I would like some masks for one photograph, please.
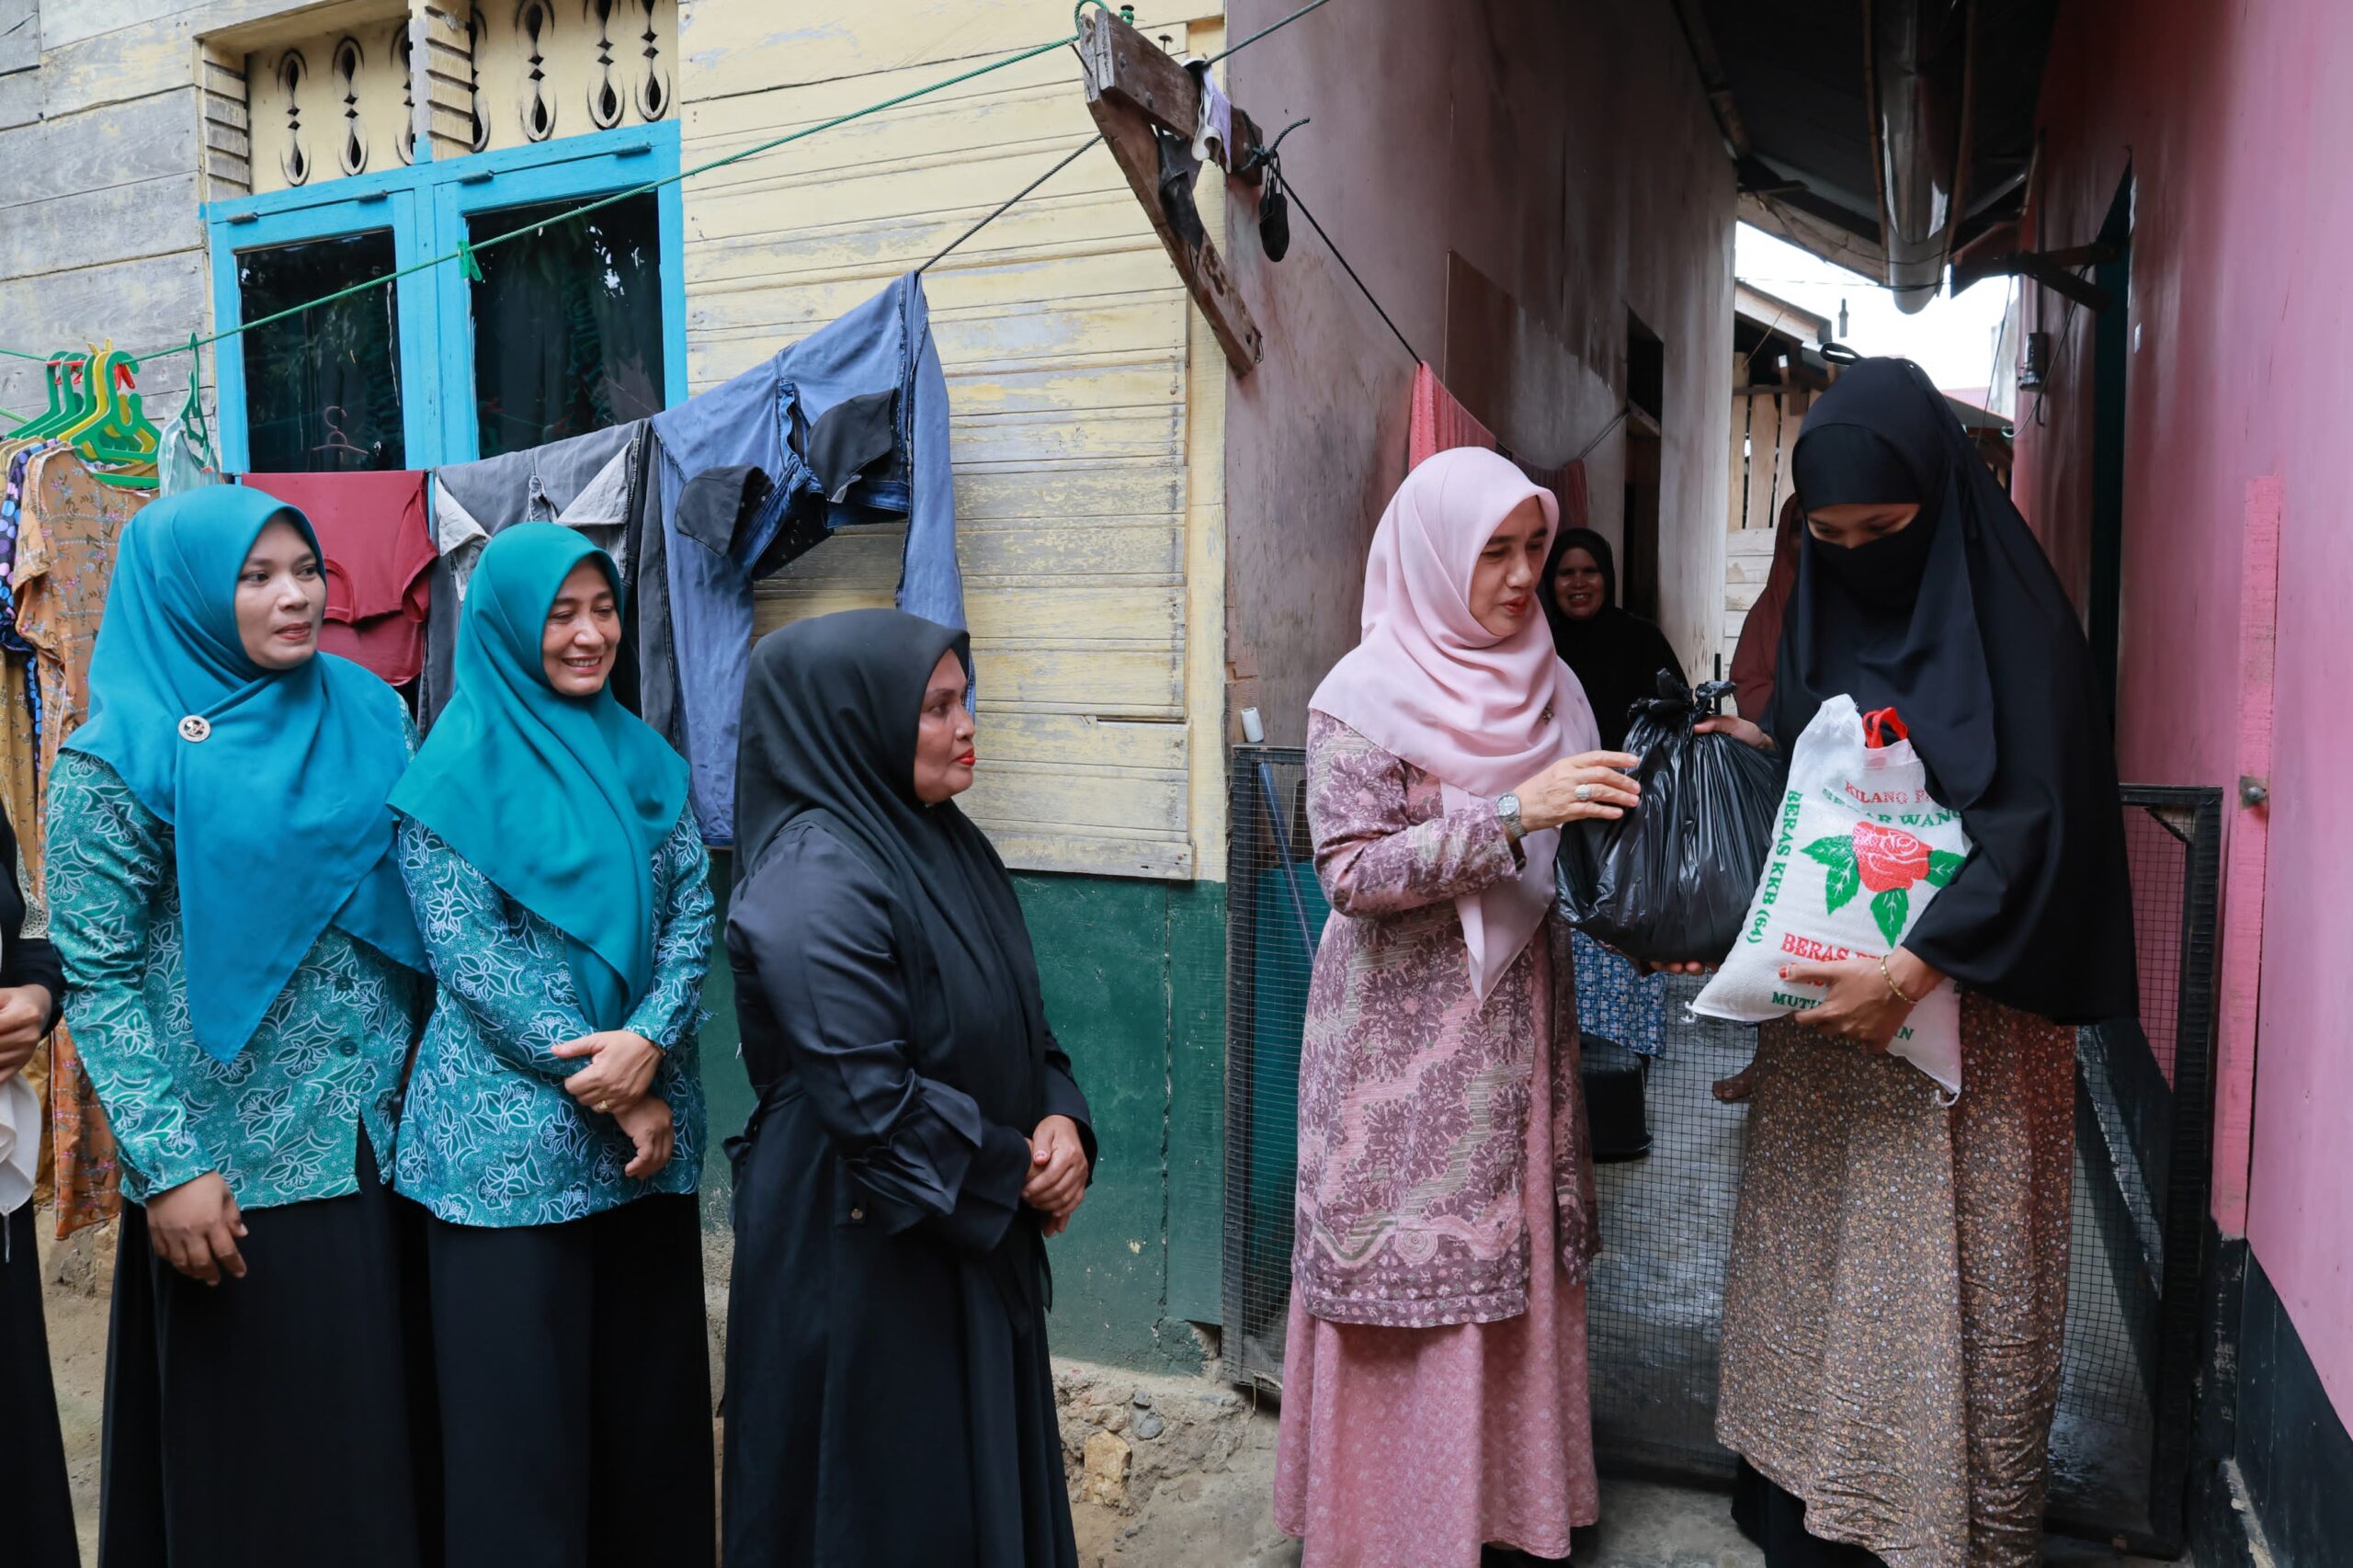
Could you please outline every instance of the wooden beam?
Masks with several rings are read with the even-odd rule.
[[[1248,375],[1263,357],[1262,336],[1213,244],[1203,234],[1197,242],[1176,232],[1160,200],[1157,129],[1191,139],[1199,112],[1199,88],[1192,76],[1132,28],[1102,11],[1093,11],[1082,21],[1080,49],[1086,77],[1086,94],[1088,110],[1236,374]],[[1239,157],[1257,136],[1237,108],[1233,138],[1243,148],[1228,150],[1228,157]]]
[[[1155,127],[1191,141],[1197,129],[1199,108],[1199,84],[1193,74],[1133,27],[1100,10],[1089,12],[1082,21],[1082,52],[1086,58],[1090,104],[1099,94],[1139,111]],[[1238,105],[1232,108],[1232,145],[1226,148],[1224,165],[1230,176],[1255,186],[1263,182],[1263,167],[1236,175],[1232,172],[1264,138],[1254,121]]]

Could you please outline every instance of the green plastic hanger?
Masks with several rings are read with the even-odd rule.
[[[91,462],[148,471],[142,473],[97,472],[95,477],[128,488],[154,488],[159,482],[153,471],[160,446],[160,433],[145,415],[134,379],[140,362],[108,345],[91,358],[89,375],[98,387],[93,413],[60,434]]]
[[[86,356],[74,350],[62,349],[52,354],[44,364],[49,393],[49,409],[11,434],[15,437],[49,437],[80,420],[88,411]]]
[[[202,406],[199,380],[201,362],[198,335],[191,332],[188,350],[189,360],[187,398],[177,417],[191,442],[201,466],[217,473],[220,464]]]

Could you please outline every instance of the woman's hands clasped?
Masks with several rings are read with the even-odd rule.
[[[1544,831],[1581,819],[1615,820],[1639,804],[1640,784],[1629,774],[1641,762],[1638,756],[1621,752],[1597,751],[1585,753],[1553,763],[1513,790],[1519,801],[1521,827],[1528,832]]]
[[[1042,1214],[1041,1233],[1050,1237],[1063,1231],[1084,1199],[1088,1170],[1083,1141],[1074,1119],[1056,1114],[1043,1119],[1031,1136],[1031,1171],[1022,1193],[1023,1201]]]
[[[236,1242],[249,1233],[226,1180],[218,1172],[209,1172],[167,1190],[151,1195],[144,1208],[153,1251],[183,1275],[208,1286],[218,1287],[223,1275],[242,1279],[248,1270]]]
[[[552,1054],[562,1058],[594,1057],[590,1065],[565,1080],[566,1091],[585,1108],[600,1113],[615,1113],[635,1104],[647,1094],[663,1056],[660,1048],[643,1037],[625,1029],[595,1033],[553,1046]]]
[[[675,1145],[674,1118],[666,1101],[649,1093],[664,1053],[653,1041],[627,1029],[597,1032],[553,1046],[552,1053],[563,1058],[592,1057],[591,1064],[563,1081],[565,1089],[584,1110],[612,1116],[633,1147],[633,1154],[624,1173],[634,1179],[650,1179],[669,1163]]]

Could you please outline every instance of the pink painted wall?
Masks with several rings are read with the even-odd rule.
[[[1625,315],[1630,309],[1664,339],[1667,350],[1661,537],[1663,619],[1688,658],[1699,665],[1721,613],[1731,317],[1732,174],[1671,8],[1631,0],[1558,6],[1548,0],[1360,0],[1318,12],[1233,58],[1230,91],[1269,132],[1309,116],[1282,154],[1302,196],[1421,355],[1449,380],[1485,388],[1471,407],[1517,453],[1544,465],[1567,460],[1606,428],[1623,403]],[[1262,708],[1272,740],[1295,744],[1304,735],[1306,700],[1325,669],[1356,642],[1363,554],[1381,508],[1402,476],[1412,359],[1296,211],[1288,259],[1268,264],[1256,238],[1254,204],[1229,205],[1231,267],[1266,336],[1266,362],[1230,383],[1227,431],[1228,656],[1258,673],[1240,699]],[[1449,342],[1449,250],[1518,305],[1501,333],[1465,331],[1461,298]],[[1623,432],[1611,432],[1587,460],[1596,525],[1615,537],[1622,509]],[[1232,0],[1228,36],[1240,39],[1296,8],[1296,0]]]
[[[2347,609],[2353,605],[2353,487],[2346,483],[2353,415],[2353,341],[2345,278],[2352,260],[2353,6],[2327,0],[2083,0],[2063,7],[2041,100],[2048,139],[2036,240],[2052,247],[2091,240],[2129,160],[2136,187],[2131,327],[2142,335],[2129,371],[2120,761],[2128,780],[2234,786],[2247,708],[2240,604],[2252,482],[2276,475],[2280,505],[2269,845],[2261,909],[2226,908],[2224,941],[2260,960],[2258,1010],[2225,1016],[2215,1215],[2226,1229],[2244,1229],[2341,1412],[2353,1412],[2353,813],[2347,811],[2353,734],[2344,722]],[[2088,523],[2092,348],[2089,312],[2075,312],[2040,425],[2023,393],[2016,490],[2071,581],[2081,584]],[[2038,326],[2061,329],[2062,302],[2037,290]]]

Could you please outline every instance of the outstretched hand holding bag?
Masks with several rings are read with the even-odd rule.
[[[1737,940],[1766,859],[1779,781],[1775,760],[1728,733],[1694,733],[1695,725],[1714,715],[1731,683],[1710,683],[1692,692],[1672,671],[1661,671],[1657,697],[1636,703],[1625,746],[1643,759],[1636,772],[1642,804],[1621,818],[1574,823],[1563,834],[1555,869],[1559,908],[1573,926],[1631,959],[1660,964],[1719,960]]]

